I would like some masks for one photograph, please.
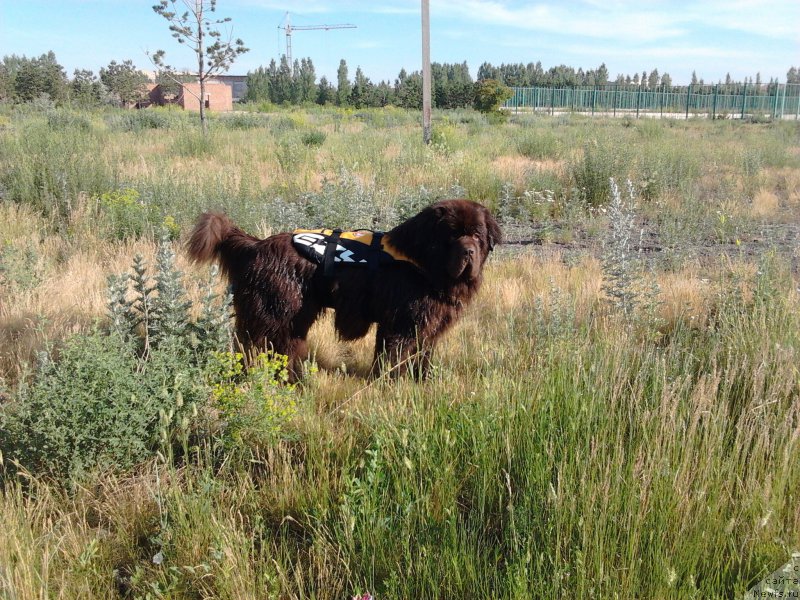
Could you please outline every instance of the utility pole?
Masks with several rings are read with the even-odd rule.
[[[429,6],[429,0],[421,0],[422,24],[422,56],[423,88],[423,140],[425,144],[429,144],[431,140],[431,75],[430,52],[430,29]]]

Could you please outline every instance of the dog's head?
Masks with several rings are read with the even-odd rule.
[[[404,251],[408,252],[431,275],[443,283],[468,282],[479,279],[485,261],[494,246],[502,241],[500,228],[488,209],[476,202],[465,200],[444,200],[431,205],[391,232],[391,241],[401,244]]]

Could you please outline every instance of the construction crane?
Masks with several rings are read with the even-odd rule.
[[[288,11],[285,16],[285,21],[283,26],[278,25],[278,29],[284,29],[286,37],[286,55],[289,66],[293,69],[291,40],[292,32],[300,30],[323,30],[356,28],[358,26],[351,24],[333,24],[292,26],[290,22],[290,14]]]

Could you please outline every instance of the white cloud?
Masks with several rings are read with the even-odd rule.
[[[735,0],[727,1],[712,0],[704,2],[687,5],[684,19],[700,23],[710,28],[720,28],[752,34],[758,34],[766,37],[792,39],[800,41],[800,3],[796,0],[783,0],[768,2],[757,0]],[[800,46],[797,53],[800,54]]]
[[[625,39],[629,41],[648,41],[678,37],[685,33],[685,26],[672,15],[647,8],[635,10],[618,9],[612,4],[610,9],[593,2],[583,2],[578,5],[562,4],[558,5],[534,4],[516,5],[498,0],[444,0],[436,4],[435,9],[448,17],[472,21],[481,24],[506,27],[510,29],[535,31],[566,36],[577,36],[601,39]]]
[[[653,41],[677,38],[697,29],[733,31],[785,39],[799,39],[800,3],[796,0],[782,0],[766,3],[761,0],[715,0],[670,2],[617,0],[576,0],[559,3],[534,3],[504,0],[442,0],[432,5],[432,10],[451,19],[468,21],[478,24],[501,26],[513,30],[525,30],[572,36],[618,40],[622,43]]]

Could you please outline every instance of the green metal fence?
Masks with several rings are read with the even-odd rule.
[[[588,87],[523,87],[512,88],[514,95],[502,107],[513,111],[574,112],[611,115],[688,117],[697,116],[740,118],[767,115],[773,118],[792,118],[800,121],[800,84],[765,84],[661,86],[654,89],[622,84],[610,84],[602,86]]]

